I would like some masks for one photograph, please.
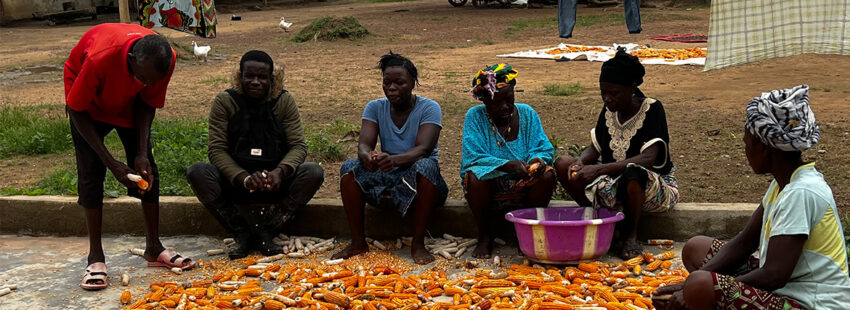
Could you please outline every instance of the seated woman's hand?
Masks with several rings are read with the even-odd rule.
[[[661,305],[658,309],[666,309],[670,310],[681,309],[688,309],[686,302],[684,301],[682,289],[683,289],[684,283],[677,284],[664,286],[658,288],[651,294],[654,296],[671,295],[668,300]]]
[[[374,151],[365,155],[361,155],[360,158],[362,164],[365,169],[369,171],[374,171],[378,169],[378,164],[379,160],[389,155],[385,153],[379,153]]]
[[[589,165],[575,164],[570,167],[570,179],[581,184],[588,184],[598,177],[600,173],[599,174],[600,166],[598,165]]]
[[[525,179],[530,177],[528,170],[528,166],[520,160],[513,160],[504,164],[505,169],[503,171],[514,174],[521,179]]]
[[[541,177],[546,170],[546,165],[544,161],[538,157],[536,157],[529,161],[528,167],[532,167],[533,165],[537,164],[537,168],[530,172],[531,177]],[[530,168],[527,169],[531,170]]]
[[[385,153],[382,153],[376,156],[375,162],[376,160],[377,169],[386,172],[390,170],[398,165],[396,156]]]

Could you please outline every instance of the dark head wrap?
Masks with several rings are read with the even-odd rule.
[[[617,84],[627,86],[638,86],[642,84],[645,73],[645,69],[637,57],[629,54],[621,46],[614,57],[604,62],[602,66],[599,81]]]
[[[472,81],[472,87],[470,91],[475,99],[482,100],[481,96],[488,93],[491,99],[492,98],[497,88],[503,88],[509,85],[515,85],[516,83],[515,77],[519,74],[517,71],[513,69],[511,65],[506,63],[500,63],[478,71]]]
[[[240,61],[240,66],[239,64],[240,73],[244,68],[244,63],[247,61],[255,61],[263,63],[268,64],[272,74],[274,70],[274,63],[271,57],[265,52],[257,50],[251,50],[243,55]]]

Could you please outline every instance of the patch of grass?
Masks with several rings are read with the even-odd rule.
[[[448,71],[446,72],[443,73],[443,74],[445,78],[452,78],[461,77],[462,75],[456,72]]]
[[[681,20],[688,21],[703,20],[704,18],[700,16],[690,15],[676,14],[673,14],[665,16],[666,19],[671,20]]]
[[[162,119],[154,123],[151,130],[154,157],[157,163],[160,175],[160,191],[162,195],[192,196],[193,192],[189,186],[185,176],[186,169],[193,163],[207,160],[208,138],[208,123],[206,119]]]
[[[831,90],[830,88],[822,87],[812,87],[811,89],[812,91],[816,91],[831,92]]]
[[[329,16],[324,16],[314,20],[300,32],[291,39],[295,42],[304,42],[313,40],[332,41],[340,39],[344,39],[355,40],[371,34],[369,30],[362,26],[356,18],[352,16],[346,16],[341,18],[337,18]]]
[[[344,160],[346,155],[342,142],[337,141],[351,131],[359,130],[359,126],[348,123],[341,119],[337,119],[330,124],[322,127],[305,126],[305,137],[308,148],[308,154],[315,159],[321,161],[327,161],[334,162]]]
[[[207,153],[208,128],[206,119],[166,119],[155,121],[152,127],[152,134],[153,151],[160,174],[160,189],[161,195],[191,196],[193,193],[185,178],[185,171],[191,163],[207,160]],[[0,194],[7,195],[77,195],[77,175],[74,160],[68,160],[57,167],[49,174],[37,182],[33,188],[5,188],[0,190]],[[126,188],[122,185],[107,170],[104,192],[105,196],[116,197],[126,194]],[[124,160],[123,151],[112,152],[120,160]],[[116,141],[110,143],[107,136],[107,145],[117,143],[120,147],[120,142]]]
[[[530,28],[553,28],[557,27],[558,20],[556,16],[549,18],[535,19],[527,20],[511,21],[508,28],[504,32],[505,37],[509,37],[522,30]],[[576,27],[585,27],[600,24],[610,24],[616,22],[621,22],[625,20],[624,14],[609,14],[607,15],[581,15],[577,17],[576,23]]]
[[[487,45],[491,45],[495,44],[494,41],[487,40],[487,41],[482,42],[482,44]]]
[[[620,22],[625,20],[624,14],[609,14],[607,15],[586,15],[578,16],[576,22],[576,26],[581,27],[585,27],[600,24],[608,24],[616,22]]]
[[[225,84],[229,83],[229,78],[227,77],[211,77],[213,78],[209,78],[201,80],[200,82],[205,84],[214,85]]]
[[[573,84],[544,84],[544,94],[550,96],[568,96],[573,95],[581,91],[582,87],[578,82]]]
[[[189,45],[184,45],[178,42],[172,40],[168,40],[170,44],[175,51],[178,59],[185,60],[192,60],[194,57],[194,50],[193,46]]]
[[[5,157],[16,154],[25,155],[60,153],[71,148],[70,124],[67,118],[60,116],[39,116],[35,108],[7,107],[0,107],[0,153],[0,157]]]
[[[557,18],[542,18],[544,19],[520,20],[516,21],[512,21],[508,24],[511,25],[505,30],[504,34],[507,38],[522,30],[529,28],[553,27],[557,26]]]
[[[709,3],[704,3],[700,4],[696,4],[690,5],[685,6],[685,8],[696,9],[705,9],[710,8],[711,4]]]

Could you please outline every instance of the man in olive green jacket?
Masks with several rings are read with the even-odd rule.
[[[243,56],[238,69],[232,79],[232,88],[218,94],[212,104],[209,119],[209,148],[208,155],[211,163],[197,162],[187,169],[187,178],[195,194],[210,212],[235,238],[237,244],[228,252],[231,258],[245,257],[255,245],[265,256],[281,253],[281,247],[271,241],[283,223],[287,221],[298,207],[306,205],[323,182],[323,169],[318,164],[304,161],[307,150],[299,113],[294,98],[284,88],[284,71],[282,67],[275,67],[270,55],[260,51],[250,51]],[[234,204],[272,204],[271,209],[253,234],[247,222],[239,213]]]

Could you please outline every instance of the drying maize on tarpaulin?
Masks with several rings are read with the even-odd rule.
[[[660,58],[669,61],[682,60],[694,58],[705,58],[707,54],[707,50],[699,47],[692,47],[694,48],[680,49],[667,49],[645,48],[639,48],[628,53],[642,60],[647,59]]]
[[[154,282],[143,288],[134,288],[133,301],[128,291],[117,301],[128,309],[297,309],[317,310],[324,309],[400,310],[405,309],[522,309],[654,309],[651,293],[658,287],[683,282],[689,275],[673,252],[644,254],[620,263],[594,261],[562,268],[544,266],[512,265],[505,268],[483,261],[453,262],[443,261],[416,274],[408,262],[386,251],[373,251],[333,264],[326,264],[316,253],[300,260],[281,256],[273,259],[254,257],[233,261],[221,258],[199,263],[197,270],[178,275],[165,272]]]

